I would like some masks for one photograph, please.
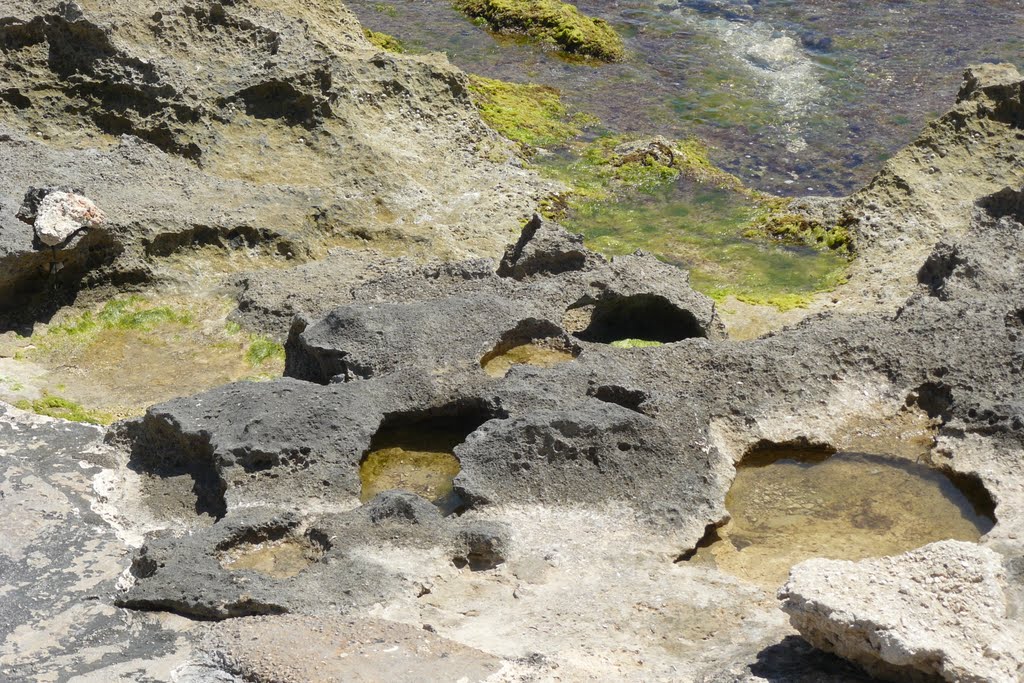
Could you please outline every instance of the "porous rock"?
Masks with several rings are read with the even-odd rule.
[[[105,220],[105,214],[90,200],[82,195],[56,191],[47,194],[39,204],[34,221],[34,229],[41,242],[48,246],[58,246],[79,230],[97,226]]]
[[[1008,618],[1002,555],[980,546],[956,541],[942,541],[899,556],[856,562],[812,559],[795,566],[779,595],[794,627],[814,646],[860,664],[873,675],[888,681],[930,681],[1011,683],[1024,677],[1024,630],[1016,619]]]

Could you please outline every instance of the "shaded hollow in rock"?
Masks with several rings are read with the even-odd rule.
[[[108,440],[115,442],[124,441],[131,443],[128,468],[142,475],[142,492],[144,502],[158,518],[176,519],[193,514],[198,516],[197,523],[210,522],[223,518],[228,510],[225,498],[226,485],[215,464],[213,448],[205,434],[192,434],[179,432],[172,417],[151,410],[143,418],[122,423],[111,430]]]
[[[481,368],[491,377],[504,377],[514,365],[530,365],[538,367],[549,367],[573,360],[580,352],[580,348],[555,324],[545,320],[529,319],[521,322],[513,329],[503,335],[499,341],[480,361]]]
[[[487,420],[504,416],[481,402],[471,401],[453,404],[434,410],[394,413],[387,415],[372,440],[369,449],[360,464],[361,499],[365,504],[384,491],[399,490],[414,493],[434,503],[447,515],[462,507],[463,500],[453,491],[453,481],[460,470],[460,463],[453,450]]]
[[[665,298],[654,294],[639,294],[630,296],[620,296],[605,298],[593,304],[588,320],[583,320],[587,324],[578,326],[574,336],[582,340],[599,343],[608,343],[625,339],[638,339],[668,343],[693,338],[705,337],[706,333],[693,313],[674,305]],[[577,306],[567,312],[567,318],[571,318],[571,312],[585,307]]]

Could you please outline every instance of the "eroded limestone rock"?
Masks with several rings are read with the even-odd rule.
[[[854,562],[813,559],[795,566],[779,595],[794,627],[814,646],[858,663],[875,676],[892,681],[930,681],[1011,683],[1024,677],[1024,629],[1017,619],[1008,618],[1002,555],[975,544],[944,540],[899,556]]]

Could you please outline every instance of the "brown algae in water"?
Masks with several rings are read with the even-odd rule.
[[[481,362],[481,366],[488,376],[497,378],[504,377],[514,365],[528,365],[545,368],[551,367],[574,360],[575,355],[570,351],[540,342],[534,341],[514,346],[496,355],[488,354]]]
[[[290,578],[295,576],[319,559],[321,551],[302,541],[292,538],[283,538],[255,544],[244,544],[227,551],[220,561],[223,567],[231,571],[252,570],[276,578]]]
[[[991,509],[980,503],[976,506],[948,477],[933,468],[904,459],[855,453],[838,453],[829,457],[826,451],[804,460],[805,452],[785,450],[776,453],[756,452],[756,462],[742,461],[725,502],[732,521],[717,531],[722,541],[696,551],[695,558],[714,561],[719,568],[758,583],[776,585],[784,581],[791,566],[813,557],[853,560],[897,554],[943,539],[975,541],[994,526]]]
[[[402,490],[416,494],[434,503],[446,511],[452,511],[456,505],[452,482],[460,470],[459,460],[453,454],[454,448],[465,439],[466,433],[462,430],[441,427],[432,429],[429,423],[380,432],[374,439],[371,449],[360,466],[360,476],[362,484],[361,501],[367,502],[380,493],[390,490]]]

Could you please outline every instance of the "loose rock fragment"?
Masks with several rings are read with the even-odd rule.
[[[889,681],[968,681],[1000,683],[1018,681],[1024,676],[1024,629],[1019,621],[1008,619],[1002,556],[980,545],[955,541],[942,541],[899,556],[856,562],[813,559],[795,566],[779,595],[794,627],[814,646],[858,663],[874,676]]]
[[[47,193],[40,203],[35,217],[34,226],[36,234],[42,243],[48,246],[57,246],[64,242],[72,235],[83,228],[94,227],[104,223],[105,215],[90,199],[78,194],[59,191]]]

